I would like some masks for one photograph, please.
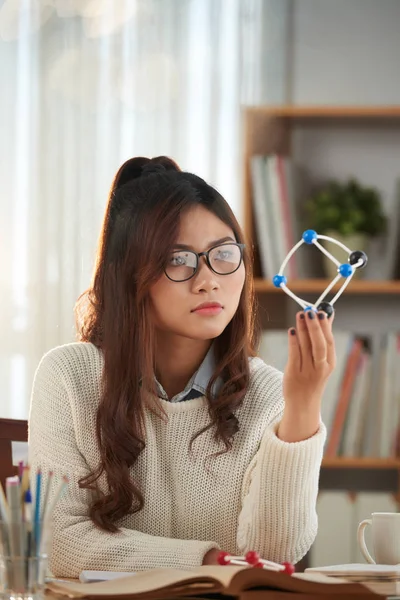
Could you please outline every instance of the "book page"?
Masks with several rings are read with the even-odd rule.
[[[343,594],[361,593],[363,590],[363,586],[357,583],[350,583],[344,579],[332,578],[318,573],[295,573],[291,575],[271,570],[254,568],[246,568],[235,574],[230,583],[226,588],[225,593],[234,596],[240,596],[245,590],[257,587],[260,588],[311,594],[312,593],[328,593],[331,588],[335,588]]]
[[[97,583],[62,583],[54,581],[48,583],[48,589],[57,593],[63,593],[75,598],[85,597],[90,591],[90,596],[101,596],[150,593],[159,590],[171,589],[185,586],[201,584],[198,588],[211,593],[217,592],[228,586],[232,578],[237,572],[247,568],[238,566],[202,566],[197,568],[184,570],[174,569],[154,569],[137,573],[116,579]]]
[[[222,593],[230,595],[240,595],[241,591],[255,586],[307,593],[327,591],[328,586],[343,585],[343,592],[353,592],[360,591],[361,586],[357,584],[350,584],[340,578],[333,578],[317,573],[296,573],[291,576],[275,571],[238,566],[202,566],[197,568],[185,570],[171,569],[157,569],[141,572],[114,580],[97,583],[61,583],[54,581],[48,584],[47,589],[55,593],[67,595],[71,598],[98,597],[106,597],[124,595],[132,597],[139,594],[151,597],[166,597],[186,595],[189,590],[192,594],[196,592],[207,593]]]

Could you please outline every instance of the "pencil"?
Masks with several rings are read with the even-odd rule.
[[[6,492],[9,508],[10,517],[9,524],[9,535],[10,553],[12,557],[16,559],[12,569],[14,578],[14,584],[17,590],[24,590],[24,570],[21,561],[25,548],[22,520],[22,515],[20,499],[20,485],[19,476],[6,478]]]
[[[21,504],[23,504],[25,499],[25,495],[27,490],[29,487],[30,468],[29,466],[25,466],[23,470],[23,473],[21,483]]]
[[[0,483],[0,520],[4,522],[4,523],[8,523],[10,518],[8,505],[7,502],[1,482]]]
[[[25,544],[25,556],[30,559],[32,551],[32,499],[30,489],[27,489],[25,493],[23,512],[23,518],[25,529],[25,535],[26,539],[24,540]]]
[[[53,477],[53,473],[51,470],[48,474],[48,477],[46,482],[44,498],[43,499],[43,506],[41,518],[42,522],[44,521],[45,516],[47,507],[48,499]]]
[[[30,523],[31,523],[32,519],[32,500],[31,493],[30,489],[27,489],[25,493],[24,504],[24,509],[23,518],[25,522]]]
[[[9,477],[6,480],[6,492],[9,511],[10,522],[16,523],[21,520],[20,493],[20,489],[19,476]]]
[[[37,550],[39,546],[40,536],[40,511],[41,481],[42,475],[40,469],[37,470],[36,477],[35,504],[34,509],[33,532],[34,541],[35,545],[35,549]]]
[[[10,548],[9,527],[10,517],[8,504],[5,496],[3,487],[0,481],[0,544],[2,548],[3,556],[10,556]],[[9,564],[8,564],[6,570],[11,581],[13,576]]]

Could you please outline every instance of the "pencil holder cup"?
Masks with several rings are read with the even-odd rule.
[[[44,598],[43,593],[47,571],[47,551],[48,543],[46,539],[40,539],[41,523],[32,529],[31,523],[8,523],[0,522],[0,598],[6,600],[38,600]]]

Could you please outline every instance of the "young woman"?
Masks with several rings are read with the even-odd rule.
[[[162,156],[151,160],[138,157],[127,161],[117,173],[109,197],[92,285],[76,305],[79,341],[53,349],[41,360],[34,381],[30,418],[30,454],[32,469],[69,475],[69,489],[58,504],[54,518],[54,538],[50,567],[55,576],[77,577],[82,569],[132,571],[164,566],[181,568],[216,563],[219,549],[238,555],[252,549],[271,561],[297,563],[309,549],[317,532],[316,500],[320,467],[326,431],[320,420],[321,395],[336,360],[331,321],[321,314],[299,312],[295,328],[288,331],[288,361],[284,376],[256,356],[257,343],[251,265],[248,248],[233,213],[219,193],[199,177],[179,170],[172,160]]]

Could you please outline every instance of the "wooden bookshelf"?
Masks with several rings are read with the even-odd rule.
[[[343,119],[353,122],[362,118],[363,122],[393,119],[400,128],[400,105],[364,106],[319,106],[315,105],[299,106],[283,105],[281,106],[252,106],[243,108],[244,146],[244,232],[249,244],[254,245],[255,253],[255,288],[257,293],[270,294],[280,293],[279,289],[275,288],[270,280],[261,279],[260,262],[254,224],[250,162],[251,156],[257,154],[265,155],[275,153],[286,155],[291,155],[292,132],[294,123],[298,120],[325,119],[332,121]],[[353,279],[346,289],[346,295],[353,294],[365,294],[396,295],[400,293],[400,280],[390,281],[371,281],[360,279]],[[298,280],[290,281],[290,289],[296,293],[321,293],[330,282],[326,279],[318,279]],[[340,283],[331,290],[334,291],[340,288]]]
[[[255,290],[261,301],[265,300],[261,316],[265,313],[266,317],[262,324],[268,328],[271,321],[274,328],[289,326],[287,322],[287,303],[291,300],[268,280],[262,278],[255,228],[255,218],[253,213],[250,159],[254,155],[280,154],[284,156],[290,156],[292,152],[292,134],[296,125],[322,123],[349,125],[360,122],[364,125],[376,125],[400,127],[400,105],[392,106],[296,106],[285,105],[281,106],[257,106],[243,108],[244,172],[244,232],[248,243],[254,247],[255,253],[254,271],[255,281]],[[367,476],[367,470],[380,470],[383,476],[391,470],[398,472],[398,488],[396,493],[400,503],[400,457],[388,459],[361,457],[336,457],[323,459],[323,470],[331,477],[335,476],[335,471],[355,469]],[[362,295],[367,296],[376,295],[392,297],[400,294],[400,280],[388,281],[371,281],[355,278],[350,283],[346,289],[346,296]],[[288,280],[288,286],[292,291],[300,296],[304,294],[321,294],[331,282],[326,278],[312,279]],[[341,285],[340,281],[330,292],[336,292]],[[269,314],[273,314],[273,319],[269,319]]]
[[[264,155],[274,153],[290,156],[291,148],[292,129],[296,122],[321,119],[332,121],[343,119],[352,122],[362,119],[363,122],[394,119],[400,128],[400,105],[366,106],[319,106],[315,105],[299,106],[283,105],[281,106],[252,106],[243,108],[244,142],[244,232],[249,244],[256,242],[252,201],[252,191],[250,167],[250,157],[255,154],[260,154]],[[392,281],[367,281],[354,279],[346,290],[346,294],[372,294],[391,295],[400,293],[400,280]],[[294,293],[321,293],[330,282],[325,279],[311,279],[307,280],[290,281],[290,287]],[[265,294],[279,292],[270,281],[260,278],[260,263],[257,244],[255,243],[255,287],[257,292]],[[332,291],[339,289],[339,283]]]
[[[342,468],[359,469],[387,469],[400,470],[400,458],[390,458],[386,459],[382,458],[356,457],[357,458],[349,457],[336,457],[332,458],[324,458],[322,464],[323,468],[336,469]]]
[[[400,281],[380,281],[356,280],[351,281],[346,290],[346,294],[378,294],[393,295],[400,294]],[[308,293],[322,293],[331,281],[327,279],[304,279],[302,280],[292,280],[288,281],[288,285],[293,292],[297,294]],[[256,293],[281,293],[280,289],[275,287],[271,281],[258,278],[254,280]],[[339,283],[332,288],[332,292],[338,290],[343,284]]]

